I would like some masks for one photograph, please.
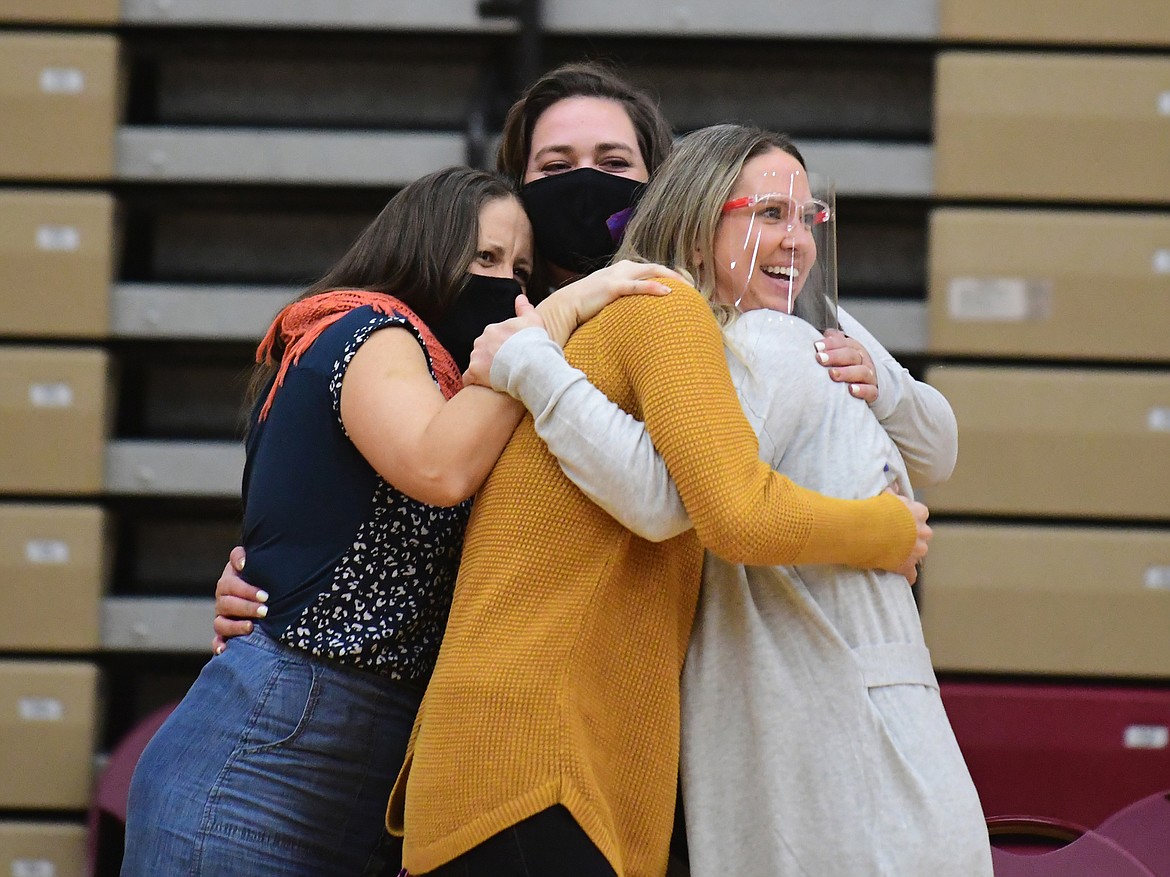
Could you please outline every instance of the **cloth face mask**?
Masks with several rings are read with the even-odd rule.
[[[604,266],[615,252],[623,223],[615,223],[612,231],[608,220],[630,209],[645,188],[645,183],[590,168],[582,168],[532,181],[522,186],[521,197],[534,229],[534,237],[539,254],[555,265],[578,274],[586,274]]]
[[[457,299],[431,327],[433,333],[446,350],[450,353],[461,373],[467,371],[474,342],[489,324],[501,322],[515,316],[515,298],[524,291],[516,279],[469,274],[463,290]]]

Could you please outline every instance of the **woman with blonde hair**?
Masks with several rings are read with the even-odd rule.
[[[717,547],[707,553],[695,624],[682,677],[682,777],[691,868],[695,874],[790,875],[991,875],[989,844],[980,804],[943,709],[907,578],[896,573],[803,563],[769,566],[744,561]],[[858,499],[892,485],[909,496],[911,486],[903,455],[869,406],[852,396],[806,354],[820,330],[792,314],[801,297],[821,295],[809,282],[818,275],[817,228],[831,220],[831,206],[813,197],[802,157],[788,138],[749,127],[721,124],[684,137],[646,190],[616,257],[652,261],[686,271],[720,321],[732,378],[744,410],[759,438],[760,458],[794,480],[831,496]],[[489,329],[472,358],[498,388],[523,387],[529,369],[548,367],[524,352],[541,334],[516,321]],[[682,503],[631,503],[610,510],[634,531],[664,536],[687,529],[693,506],[682,489]],[[645,496],[666,496],[673,467],[649,456],[636,459]],[[615,418],[614,445],[633,444],[639,425]]]

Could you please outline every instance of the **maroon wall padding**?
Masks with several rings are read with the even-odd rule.
[[[1166,729],[1170,728],[1170,687],[1131,687],[1103,684],[1045,684],[943,680],[941,690],[945,706],[987,816],[1018,815],[1053,817],[1093,828],[1124,807],[1170,787],[1170,750]]]

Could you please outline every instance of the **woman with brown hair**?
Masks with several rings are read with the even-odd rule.
[[[243,485],[243,535],[250,579],[269,593],[265,619],[210,662],[144,751],[131,783],[123,874],[353,875],[359,872],[383,836],[381,812],[403,758],[407,738],[442,635],[472,495],[478,489],[524,411],[504,395],[461,383],[474,340],[486,325],[531,307],[522,297],[533,267],[530,225],[511,183],[500,175],[454,167],[422,178],[397,194],[328,274],[279,314],[259,348]],[[562,338],[618,294],[657,290],[638,278],[664,269],[637,266],[597,274],[546,299],[533,314]]]

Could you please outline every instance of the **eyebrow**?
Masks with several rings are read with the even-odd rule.
[[[576,151],[573,146],[566,144],[559,144],[545,147],[533,154],[534,162],[548,154],[571,154]],[[616,150],[627,152],[633,155],[634,151],[632,146],[623,142],[604,142],[595,145],[595,152],[604,152]]]

